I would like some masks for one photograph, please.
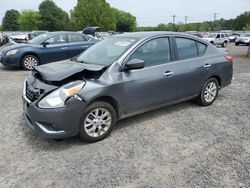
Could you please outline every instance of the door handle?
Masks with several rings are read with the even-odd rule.
[[[164,73],[164,76],[168,77],[172,77],[170,76],[174,75],[174,73],[170,71],[168,71]]]
[[[60,49],[64,49],[62,50],[67,49],[68,49],[68,47],[63,47]]]
[[[210,68],[211,66],[211,64],[206,64],[202,67],[206,68]]]

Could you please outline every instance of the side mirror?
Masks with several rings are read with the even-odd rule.
[[[132,59],[128,61],[124,67],[124,69],[125,71],[137,69],[141,69],[144,68],[145,64],[144,60],[138,59]]]
[[[46,49],[47,45],[51,44],[48,42],[44,42],[42,43],[43,47],[45,47]]]

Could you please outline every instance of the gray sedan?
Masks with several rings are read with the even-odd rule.
[[[146,32],[142,33],[131,33],[114,36],[100,42],[83,52],[78,58],[39,66],[25,79],[23,94],[24,116],[27,126],[46,138],[58,139],[78,135],[85,141],[90,142],[100,141],[109,135],[117,120],[141,113],[188,100],[195,99],[200,105],[205,106],[211,105],[215,101],[220,89],[231,84],[233,70],[232,57],[223,52],[218,50],[212,45],[199,38],[179,33],[157,32]]]

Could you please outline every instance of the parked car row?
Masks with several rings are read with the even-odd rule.
[[[23,44],[17,44],[9,46],[3,49],[0,53],[0,61],[3,65],[7,66],[16,67],[21,67],[27,70],[31,70],[39,65],[48,63],[67,59],[72,58],[78,55],[85,50],[97,42],[97,40],[92,37],[78,33],[72,32],[51,32],[49,33],[45,33],[31,40],[27,43]]]

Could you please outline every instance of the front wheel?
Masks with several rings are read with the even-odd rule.
[[[227,46],[227,42],[223,42],[222,47],[226,47]]]
[[[39,61],[37,57],[33,55],[27,55],[23,57],[22,61],[22,65],[23,69],[28,70],[32,70],[39,65]]]
[[[219,89],[219,85],[217,79],[213,78],[210,78],[204,85],[200,94],[197,99],[197,101],[200,105],[204,106],[208,106],[212,104],[216,99],[218,94]]]
[[[111,133],[114,126],[116,122],[116,113],[113,107],[108,103],[100,101],[91,104],[86,108],[83,114],[83,116],[80,122],[79,133],[80,138],[84,141],[89,142],[96,142],[100,141],[104,139]]]

